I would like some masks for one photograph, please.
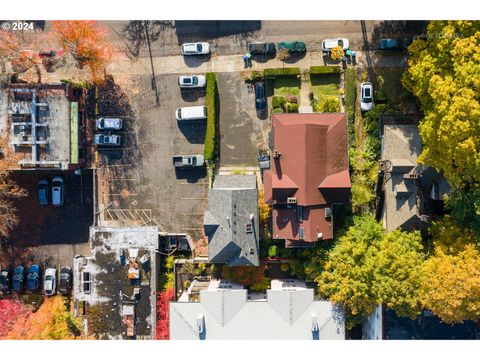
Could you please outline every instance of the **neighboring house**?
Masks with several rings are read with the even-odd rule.
[[[83,131],[86,127],[84,113],[84,94],[80,91],[71,89],[67,84],[12,84],[0,91],[0,139],[9,145],[10,159],[9,170],[26,169],[60,169],[65,170],[85,165],[86,149],[83,145]]]
[[[283,280],[272,280],[270,289],[265,296],[256,296],[262,294],[251,294],[240,286],[228,282],[215,280],[211,281],[205,289],[199,291],[199,302],[170,302],[170,338],[174,340],[215,339],[260,340],[274,339],[279,340],[324,340],[345,339],[344,311],[342,307],[334,305],[328,301],[319,301],[314,299],[314,289],[306,288],[305,283],[298,280],[285,279]]]
[[[208,206],[204,218],[204,232],[208,239],[208,252],[209,262],[226,264],[232,266],[259,265],[259,236],[258,213],[258,195],[256,175],[217,175],[208,195]]]
[[[74,258],[73,281],[73,292],[76,315],[86,315],[88,332],[88,314],[95,305],[97,309],[97,320],[102,319],[103,337],[113,339],[155,339],[156,309],[156,293],[157,263],[156,252],[158,248],[158,227],[90,227],[90,236],[91,256],[78,256]]]
[[[378,217],[382,219],[385,228],[390,231],[400,228],[407,230],[424,230],[434,215],[443,213],[443,195],[448,193],[450,188],[445,178],[434,169],[417,163],[417,158],[422,150],[421,138],[416,124],[394,124],[381,122],[382,146],[379,177],[377,187],[377,195],[380,199],[377,210]]]
[[[348,153],[347,121],[345,114],[287,114],[273,115],[273,143],[271,147],[272,158],[272,168],[264,173],[265,193],[265,202],[273,205],[273,238],[284,239],[286,247],[314,246],[315,242],[321,240],[329,240],[333,238],[333,226],[332,205],[340,203],[345,204],[349,202],[351,185],[349,172]]]

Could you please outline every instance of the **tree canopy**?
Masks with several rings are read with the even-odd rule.
[[[423,151],[418,161],[443,171],[448,181],[456,187],[462,187],[468,184],[480,182],[480,36],[480,23],[476,21],[431,21],[427,27],[427,39],[416,39],[410,47],[409,67],[403,78],[403,83],[420,101],[425,117],[418,126],[423,144]]]

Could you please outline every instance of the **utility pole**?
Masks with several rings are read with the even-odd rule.
[[[160,104],[159,98],[158,91],[156,84],[155,76],[154,67],[151,49],[150,40],[148,30],[148,21],[144,21],[144,25],[146,37],[150,60],[151,66],[152,76],[151,83],[152,89],[155,93],[156,101],[156,105],[159,106]]]

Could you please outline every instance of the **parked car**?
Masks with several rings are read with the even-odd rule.
[[[397,39],[381,39],[380,42],[380,49],[383,50],[395,50],[399,48],[399,43]]]
[[[55,176],[52,180],[52,190],[51,188],[52,196],[52,205],[56,206],[60,206],[64,204],[65,191],[64,190],[64,181],[63,177],[59,176]]]
[[[345,38],[338,38],[336,39],[326,39],[322,41],[322,50],[325,51],[329,51],[338,46],[340,46],[343,50],[347,50],[349,47],[349,40]]]
[[[121,136],[113,134],[95,134],[94,137],[94,145],[101,146],[120,146],[121,144]]]
[[[43,206],[47,205],[48,203],[48,199],[49,181],[46,179],[40,179],[38,185],[38,194],[39,204]]]
[[[199,120],[206,119],[207,117],[207,107],[205,106],[193,106],[189,107],[186,107],[178,108],[175,113],[176,119],[179,121],[184,121]]]
[[[31,265],[28,271],[27,280],[27,287],[28,291],[32,292],[36,292],[39,290],[40,286],[40,275],[41,277],[40,269],[39,265]]]
[[[289,51],[287,52],[294,53],[298,53],[305,52],[306,50],[306,46],[304,42],[296,41],[291,41],[287,42],[280,42],[277,44],[278,50],[285,49]]]
[[[265,94],[265,86],[264,82],[259,82],[255,84],[255,101],[256,110],[265,110],[267,106],[267,102]]]
[[[369,82],[365,82],[361,84],[361,111],[368,111],[372,110],[373,104],[373,87],[371,83]]]
[[[44,285],[44,291],[45,295],[50,296],[55,294],[56,290],[56,269],[54,268],[49,268],[45,270]]]
[[[72,280],[72,272],[71,268],[67,266],[63,266],[60,271],[59,289],[59,293],[64,295],[68,295],[70,293]]]
[[[190,75],[186,76],[180,76],[178,80],[178,85],[179,83],[180,88],[201,88],[206,86],[206,77],[203,75]]]
[[[181,50],[183,55],[205,55],[210,53],[210,47],[209,43],[203,42],[199,42],[195,43],[186,43],[181,45]]]
[[[204,156],[202,155],[177,155],[173,156],[173,165],[178,168],[183,168],[190,167],[188,168],[197,167],[203,167],[205,164]]]
[[[123,123],[122,119],[118,118],[105,118],[101,117],[96,120],[96,128],[99,130],[121,130],[123,125]]]
[[[8,269],[4,269],[0,270],[0,290],[1,294],[6,295],[10,293],[10,270]]]
[[[268,42],[252,42],[247,45],[247,49],[250,54],[254,55],[258,54],[262,55],[269,54],[275,54],[276,52],[276,47],[274,43]]]
[[[19,265],[14,270],[13,278],[12,283],[12,290],[15,292],[19,292],[23,291],[24,286],[25,270],[23,266]]]

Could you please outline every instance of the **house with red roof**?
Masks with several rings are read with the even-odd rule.
[[[273,143],[271,147],[272,159],[271,169],[264,173],[265,203],[273,205],[273,234],[275,239],[285,239],[285,247],[299,247],[314,246],[315,242],[321,240],[329,240],[333,238],[333,225],[332,204],[349,204],[351,183],[349,174],[347,120],[346,114],[314,113],[310,114],[273,114],[272,123]]]

